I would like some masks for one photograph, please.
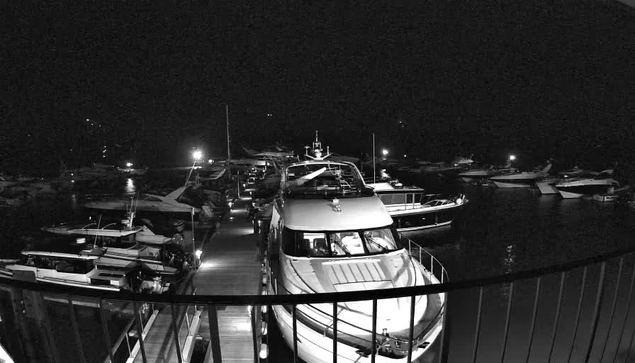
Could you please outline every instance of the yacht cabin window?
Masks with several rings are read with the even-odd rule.
[[[397,243],[398,239],[394,231],[388,228],[383,228],[367,230],[328,232],[310,232],[296,231],[285,228],[282,234],[282,249],[285,254],[297,257],[341,257],[371,255],[393,251],[402,247]]]

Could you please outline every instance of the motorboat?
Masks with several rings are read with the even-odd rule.
[[[478,167],[474,166],[467,170],[465,170],[458,174],[458,175],[463,181],[468,183],[475,182],[484,182],[488,178],[493,176],[504,175],[520,172],[517,169],[511,166],[511,161],[508,161],[505,165],[501,166],[482,166]]]
[[[46,243],[39,247],[28,248],[21,252],[21,258],[14,263],[9,264],[0,269],[0,276],[4,277],[43,283],[110,291],[117,291],[126,290],[136,292],[163,293],[169,290],[170,283],[165,281],[158,275],[148,270],[141,264],[137,264],[132,268],[123,268],[97,264],[104,253],[102,249],[94,247],[86,243],[86,237],[76,238],[69,236],[56,236],[48,239]]]
[[[542,170],[529,172],[521,172],[521,171],[492,176],[489,178],[498,188],[529,188],[538,180],[547,176],[552,166],[551,162],[549,162]]]
[[[100,228],[97,222],[86,225],[68,224],[59,224],[41,229],[46,232],[59,235],[71,236],[75,238],[86,238],[93,245],[99,247],[103,252],[95,264],[99,266],[107,266],[127,268],[131,268],[140,263],[145,267],[161,275],[174,275],[187,270],[191,267],[192,256],[184,251],[182,236],[172,238],[155,234],[146,226],[133,226],[134,212],[128,218],[120,223],[109,223]]]
[[[612,188],[619,188],[620,186],[619,182],[612,178],[613,169],[607,169],[595,175],[577,177],[565,180],[555,185],[561,196],[566,199],[573,199],[577,198],[590,197],[596,194],[604,194]]]
[[[192,185],[188,185],[166,192],[158,191],[145,193],[132,200],[128,199],[119,199],[100,201],[94,201],[86,203],[85,207],[92,209],[107,210],[116,210],[127,211],[133,206],[136,211],[170,213],[199,213],[202,209],[205,213],[213,215],[213,203],[207,199],[202,189],[196,189]]]
[[[469,200],[462,194],[450,196],[444,196],[440,194],[426,194],[424,189],[414,186],[406,186],[396,181],[371,184],[367,184],[373,188],[380,198],[394,222],[394,227],[400,232],[404,232],[415,231],[450,225],[461,209]]]
[[[322,157],[320,144],[316,137],[313,147],[315,159],[287,165],[281,176],[281,187],[272,209],[267,257],[265,268],[268,272],[267,293],[280,295],[347,292],[352,291],[379,290],[441,283],[447,276],[443,267],[434,267],[438,277],[422,264],[422,260],[433,260],[430,256],[417,259],[419,252],[428,253],[408,239],[400,237],[386,208],[373,189],[365,184],[357,167],[353,163],[329,161]],[[297,346],[297,354],[304,362],[333,362],[333,344],[335,343],[338,362],[407,362],[408,350],[412,349],[412,361],[422,358],[432,344],[439,336],[442,329],[446,298],[444,293],[414,297],[412,336],[410,329],[411,297],[378,300],[374,326],[372,301],[337,302],[337,337],[335,342],[332,328],[334,304],[307,304],[297,305],[294,313],[291,305],[273,305],[272,310],[285,342],[291,347]]]

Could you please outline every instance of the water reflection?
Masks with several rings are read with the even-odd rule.
[[[125,185],[124,193],[127,195],[133,195],[136,193],[137,189],[135,182],[132,178],[128,178],[126,182],[126,187]]]

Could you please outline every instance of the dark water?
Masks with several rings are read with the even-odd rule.
[[[603,204],[590,200],[563,200],[556,196],[543,196],[533,189],[492,189],[436,180],[417,180],[431,192],[448,190],[465,192],[470,201],[453,227],[437,231],[430,231],[408,236],[424,246],[443,263],[452,281],[489,276],[559,264],[629,247],[633,242],[635,222],[635,210],[618,208],[609,203]],[[17,209],[1,211],[0,253],[4,258],[16,256],[22,247],[21,236],[38,235],[40,226],[60,222],[85,219],[88,213],[81,206],[84,201],[98,196],[85,192],[71,192],[44,199],[34,200]],[[560,329],[557,335],[553,361],[566,361],[575,323],[575,314],[580,291],[586,292],[581,306],[585,317],[592,310],[598,277],[598,267],[594,266],[588,270],[586,283],[581,290],[582,270],[576,271],[568,275],[564,296]],[[509,284],[485,288],[478,361],[500,361],[507,303],[511,290]],[[478,295],[478,291],[474,289],[450,295],[449,306],[451,341],[450,362],[470,361],[472,352]],[[524,361],[525,347],[531,316],[535,280],[515,284],[509,337],[505,361]],[[558,275],[544,278],[540,300],[540,313],[536,323],[536,335],[530,361],[543,361],[548,353],[555,305],[557,301]],[[630,328],[634,324],[635,313],[626,321],[624,314],[631,309],[625,305],[625,297],[620,295],[616,316],[621,313],[622,322],[613,324],[609,349],[614,354],[618,354],[619,329],[625,321]],[[617,263],[610,263],[608,268],[604,307],[601,315],[606,318],[616,284]],[[271,358],[275,361],[288,361],[291,355],[282,342],[271,342]],[[106,194],[132,194],[136,188],[134,180],[124,180],[121,186],[105,191]],[[584,354],[586,335],[580,335],[572,351],[573,361],[580,361]],[[619,289],[627,292],[632,261],[625,261]],[[604,319],[600,325],[599,335],[604,340],[609,323]],[[588,318],[580,323],[580,331],[589,330]],[[624,344],[630,339],[632,328],[624,336]],[[94,319],[93,313],[87,311],[83,318]],[[271,337],[276,340],[274,327]]]

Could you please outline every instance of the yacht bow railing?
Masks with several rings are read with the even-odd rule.
[[[404,236],[400,236],[401,245],[407,246],[409,254],[428,270],[437,280],[441,284],[449,281],[448,274],[445,268],[440,261],[421,246],[412,240]]]

